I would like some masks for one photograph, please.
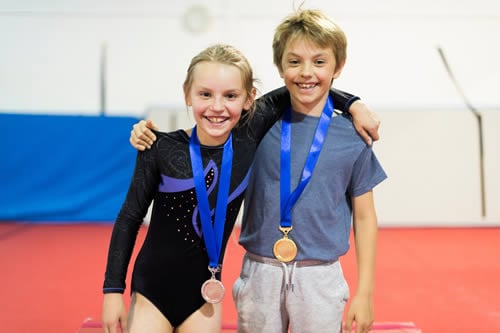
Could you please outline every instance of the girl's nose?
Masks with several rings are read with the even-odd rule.
[[[212,110],[216,111],[220,111],[224,110],[224,102],[223,98],[214,98],[214,100],[212,106]]]

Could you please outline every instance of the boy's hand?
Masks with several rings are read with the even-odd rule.
[[[355,333],[368,333],[370,330],[374,319],[373,316],[373,307],[372,298],[367,296],[360,296],[356,295],[353,299],[350,305],[346,315],[346,321],[344,327],[344,333],[351,333],[353,326],[353,322],[355,322]]]
[[[379,138],[378,130],[380,125],[380,120],[375,112],[371,111],[366,105],[359,100],[357,100],[349,107],[349,112],[353,118],[354,127],[358,133],[368,145],[372,145],[373,142],[378,140]]]
[[[156,140],[156,136],[154,134],[150,129],[159,130],[152,120],[142,120],[137,123],[133,125],[133,127],[129,141],[133,147],[143,152],[146,149],[150,149],[152,144]]]

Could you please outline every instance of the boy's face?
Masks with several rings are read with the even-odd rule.
[[[315,115],[321,114],[323,107],[332,84],[332,80],[338,78],[340,74],[344,64],[337,64],[332,49],[320,47],[307,39],[299,38],[288,42],[283,55],[280,75],[284,80],[286,86],[290,92],[292,107],[295,111]]]

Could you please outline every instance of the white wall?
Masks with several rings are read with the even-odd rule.
[[[383,121],[381,131],[382,140],[374,145],[374,149],[390,177],[374,191],[380,222],[384,225],[400,225],[403,220],[406,225],[448,226],[455,225],[500,225],[500,150],[496,147],[500,141],[500,109],[483,113],[484,165],[486,217],[481,216],[480,162],[478,127],[475,117],[468,110],[417,110],[401,112],[397,111],[379,112]]]
[[[500,43],[500,2],[496,0],[456,1],[353,0],[349,1],[305,0],[305,7],[322,9],[339,22],[349,38],[348,60],[343,73],[335,86],[359,94],[382,118],[382,141],[376,144],[376,149],[391,178],[375,191],[380,219],[385,224],[485,224],[500,223],[500,181],[497,177],[500,164],[496,146],[499,141],[500,115]],[[293,0],[253,1],[221,0],[129,0],[87,1],[47,0],[0,0],[0,112],[59,113],[98,114],[100,110],[100,57],[103,44],[107,50],[106,109],[108,114],[158,115],[158,110],[184,111],[181,87],[187,65],[192,56],[205,47],[216,42],[232,43],[246,53],[262,83],[262,93],[282,84],[272,63],[271,44],[273,29],[293,8]],[[488,213],[486,219],[481,219],[475,121],[449,79],[436,49],[438,45],[442,47],[464,91],[472,103],[485,114],[485,157]],[[207,24],[201,32],[191,32],[185,22],[193,6],[204,6]],[[163,116],[177,121],[176,126],[190,125],[190,119],[183,113],[181,118]],[[202,26],[204,13],[197,12],[191,21]]]
[[[107,107],[110,113],[140,113],[151,104],[182,104],[181,85],[188,62],[195,53],[213,42],[233,43],[247,54],[262,82],[262,92],[282,84],[272,63],[271,43],[274,26],[293,9],[293,0],[253,1],[223,0],[107,0],[68,1],[64,0],[0,0],[0,110],[16,110],[74,112],[88,113],[99,111],[99,59],[101,45],[106,44],[108,52]],[[437,44],[443,47],[460,82],[474,104],[482,109],[499,106],[498,89],[500,81],[500,47],[497,41],[500,35],[500,2],[496,0],[459,1],[453,0],[423,0],[419,1],[369,0],[336,1],[328,0],[305,0],[306,7],[323,9],[340,23],[349,38],[348,62],[337,86],[357,92],[376,109],[427,108],[461,106],[461,101],[449,80],[436,50]],[[187,30],[184,19],[191,7],[197,5],[206,6],[208,26],[203,33],[193,33]]]

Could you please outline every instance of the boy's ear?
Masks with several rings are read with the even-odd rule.
[[[280,66],[276,66],[277,69],[281,78],[284,78],[283,71],[281,67]]]
[[[340,75],[344,67],[345,63],[345,61],[341,63],[342,64],[337,65],[335,71],[333,75],[332,80],[335,79],[337,79]]]

